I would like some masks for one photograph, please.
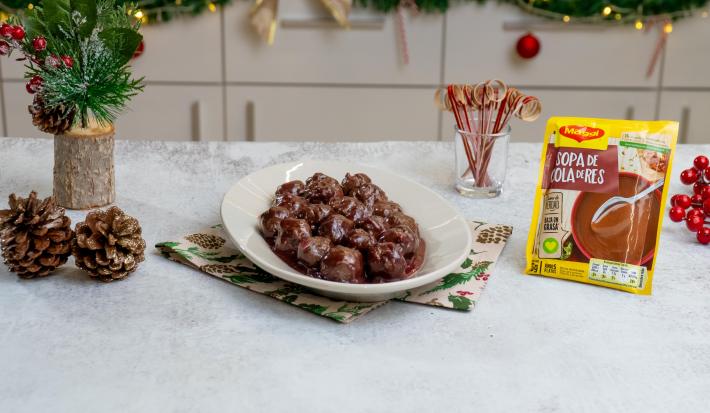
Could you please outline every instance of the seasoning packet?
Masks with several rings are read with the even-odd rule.
[[[547,124],[531,225],[527,246],[527,273],[587,283],[643,295],[651,294],[653,273],[668,186],[679,126],[677,122],[663,121],[633,121],[567,117],[551,117]]]

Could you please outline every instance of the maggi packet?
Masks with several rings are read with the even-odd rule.
[[[527,273],[587,283],[645,295],[651,294],[653,273],[674,151],[679,127],[677,122],[663,121],[635,121],[564,117],[551,117],[547,125],[531,226],[527,246]]]

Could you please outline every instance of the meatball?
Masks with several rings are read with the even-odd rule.
[[[356,222],[358,222],[370,215],[370,214],[365,205],[357,199],[347,196],[331,199],[329,205],[338,213]]]
[[[388,199],[384,191],[376,185],[371,183],[366,183],[354,190],[351,195],[366,204],[371,206],[378,202],[383,202],[388,200]]]
[[[270,209],[261,214],[259,222],[261,232],[264,237],[269,238],[276,236],[281,222],[282,220],[291,216],[289,210],[283,207],[271,207]]]
[[[411,217],[401,212],[397,212],[387,217],[387,223],[390,227],[403,226],[407,227],[412,230],[415,234],[419,234],[418,226],[415,220]]]
[[[296,253],[300,242],[304,239],[311,237],[310,227],[306,221],[302,219],[291,218],[287,218],[282,220],[278,230],[274,244],[274,246],[277,250],[290,253]]]
[[[344,244],[349,247],[363,251],[375,244],[375,239],[373,235],[365,230],[364,229],[356,228],[349,233],[344,239]]]
[[[420,240],[419,236],[416,234],[409,228],[405,226],[397,226],[389,229],[380,235],[380,241],[396,243],[395,244],[401,245],[403,254],[407,255],[415,252],[419,248]]]
[[[382,242],[370,247],[367,252],[367,264],[370,277],[378,277],[385,281],[397,280],[405,277],[407,264],[401,245],[390,242]]]
[[[323,180],[308,185],[304,194],[310,203],[322,203],[327,204],[332,198],[339,198],[343,196],[343,190],[337,182],[333,183]]]
[[[324,220],[319,227],[318,231],[319,235],[323,236],[328,238],[336,244],[340,244],[344,237],[353,230],[355,226],[354,222],[340,214],[332,214]]]
[[[384,217],[373,215],[364,219],[358,223],[359,227],[371,233],[375,237],[379,237],[382,232],[386,231],[389,227]]]
[[[342,182],[341,185],[345,194],[350,195],[354,190],[363,185],[367,183],[371,183],[371,179],[367,175],[363,173],[357,173],[353,175],[346,173],[345,177]]]
[[[332,244],[328,238],[317,236],[314,237],[304,238],[299,243],[297,251],[297,258],[302,262],[311,267],[315,267],[325,256],[331,248]]]
[[[320,270],[323,277],[328,280],[332,281],[352,283],[360,284],[366,282],[364,270],[363,256],[360,251],[342,246],[335,246],[329,250],[327,254],[321,262]]]
[[[303,217],[308,206],[308,201],[305,199],[299,196],[288,194],[280,194],[282,195],[277,195],[274,201],[274,206],[278,206],[286,208],[292,215],[299,218]]]
[[[314,227],[318,226],[323,220],[333,213],[333,209],[331,206],[324,204],[310,204],[306,209],[304,218],[308,221],[311,226]]]
[[[335,179],[320,172],[316,172],[315,174],[310,177],[306,179],[306,186],[310,186],[316,183],[325,183],[331,185],[338,185],[339,187],[339,182]]]
[[[276,191],[276,195],[283,195],[287,194],[294,195],[301,195],[305,189],[305,185],[302,181],[298,180],[294,180],[292,181],[286,182],[282,184],[278,187]]]
[[[401,208],[400,205],[394,202],[386,201],[381,201],[379,202],[375,202],[373,206],[373,212],[372,210],[373,215],[384,217],[388,217],[393,214],[397,212],[401,212]]]

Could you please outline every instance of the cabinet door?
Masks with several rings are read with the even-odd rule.
[[[647,64],[656,44],[657,36],[655,32],[645,33],[630,27],[609,28],[570,26],[566,28],[562,22],[558,23],[532,17],[513,6],[490,1],[483,5],[468,3],[453,7],[447,15],[445,76],[446,82],[473,82],[495,78],[501,79],[510,84],[523,85],[588,86],[638,86],[653,87],[657,85],[658,71],[650,78],[646,78]],[[526,31],[524,27],[519,30],[504,30],[504,23],[516,23],[535,22],[546,26],[531,30],[541,41],[541,51],[535,58],[527,60],[518,57],[515,48],[517,41]]]
[[[706,144],[710,143],[710,136],[708,131],[710,131],[710,92],[688,92],[664,91],[661,96],[660,115],[660,119],[675,120],[680,122],[679,143],[683,143]]]
[[[510,121],[512,131],[511,140],[518,142],[542,142],[547,121],[551,116],[595,117],[600,118],[654,120],[655,92],[600,91],[580,90],[548,90],[527,88],[525,92],[539,97],[543,108],[541,116],[535,122],[524,122],[515,118]],[[444,114],[441,133],[444,140],[449,140],[453,138],[454,118],[449,114]]]
[[[117,137],[121,139],[154,140],[223,140],[223,126],[222,88],[218,86],[192,86],[158,85],[148,84],[143,93],[136,96],[131,102],[129,110],[119,116],[116,126]]]
[[[411,62],[406,66],[402,61],[394,14],[385,15],[357,8],[351,14],[352,27],[348,30],[333,25],[334,21],[328,18],[326,9],[317,0],[291,0],[279,2],[279,15],[281,22],[276,32],[275,42],[271,47],[256,36],[248,21],[250,5],[240,1],[225,9],[225,40],[227,81],[248,82],[395,84],[438,84],[440,77],[440,64],[443,16],[439,15],[421,14],[412,18],[408,12],[404,14]]]
[[[127,111],[119,116],[116,126],[116,138],[123,139],[196,140],[221,140],[223,135],[222,92],[220,86],[179,86],[147,85],[144,91],[132,100]],[[6,109],[7,129],[8,136],[29,137],[51,137],[51,135],[40,132],[32,124],[27,108],[33,98],[26,93],[23,82],[7,82],[3,83]]]
[[[228,137],[233,140],[253,140],[260,141],[271,140],[360,141],[397,140],[436,140],[438,114],[432,103],[432,92],[428,89],[351,88],[327,87],[292,87],[230,86],[228,90]]]
[[[219,13],[211,13],[207,12],[200,16],[183,18],[163,24],[149,23],[141,28],[145,48],[143,54],[131,61],[136,77],[145,76],[147,81],[183,81],[206,82],[220,82],[222,69],[221,52],[221,19]]]
[[[710,46],[708,39],[710,35],[710,19],[698,16],[681,20],[675,23],[673,32],[668,37],[665,54],[663,82],[665,87],[695,87],[699,86],[710,87]]]

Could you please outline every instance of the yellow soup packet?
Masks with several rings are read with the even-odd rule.
[[[612,288],[637,294],[651,294],[653,272],[678,131],[678,123],[667,121],[634,121],[565,117],[551,117],[547,124],[531,225],[527,246],[527,273],[570,280]]]

